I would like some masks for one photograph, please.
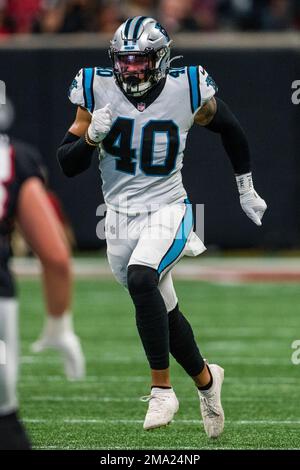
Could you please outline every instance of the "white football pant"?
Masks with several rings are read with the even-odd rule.
[[[171,270],[183,255],[196,256],[206,250],[203,243],[193,231],[193,222],[192,207],[190,203],[186,202],[162,207],[154,212],[131,216],[108,209],[105,222],[105,228],[107,244],[107,255],[110,266],[115,277],[122,285],[127,286],[127,267],[134,264],[147,266],[156,270],[160,276],[159,287],[168,312],[174,309],[178,302],[171,275]]]

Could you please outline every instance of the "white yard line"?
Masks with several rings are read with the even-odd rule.
[[[92,402],[101,403],[110,403],[108,402],[117,403],[139,403],[141,400],[137,397],[125,397],[91,396],[87,395],[83,396],[70,396],[68,395],[64,396],[60,396],[47,395],[43,396],[32,396],[27,398],[23,398],[23,402],[28,406],[28,403],[37,402],[45,402],[45,403],[50,401],[55,402],[84,402],[88,403]],[[258,397],[241,396],[237,397],[226,397],[221,400],[227,402],[239,403],[250,402],[256,402],[260,403],[263,402],[272,404],[281,402],[282,398],[278,397],[276,398],[268,396],[269,397]],[[185,402],[197,402],[197,394],[192,393],[193,397],[186,397],[182,400]]]
[[[144,420],[132,419],[95,419],[83,418],[73,419],[69,418],[61,419],[57,419],[53,418],[49,419],[36,418],[38,419],[27,418],[23,418],[23,422],[30,424],[49,424],[53,423],[60,424],[95,424],[130,425],[142,424]],[[300,425],[300,419],[296,420],[267,420],[226,420],[226,425],[283,425],[296,426]],[[188,425],[197,425],[202,424],[202,420],[192,420],[176,419],[174,420],[177,424]]]
[[[226,375],[226,384],[232,384],[245,385],[249,386],[249,381],[251,385],[281,385],[283,384],[300,385],[300,378],[295,377],[281,376],[260,377],[258,376],[234,377]],[[76,382],[72,382],[72,386],[77,384],[80,386],[84,383],[87,385],[109,383],[120,383],[120,381],[126,383],[149,383],[149,377],[140,375],[128,376],[120,376],[100,375],[98,376],[88,376],[81,381]],[[28,375],[24,373],[21,378],[21,385],[30,385],[33,383],[40,383],[41,379],[47,382],[52,382],[64,384],[69,383],[63,375],[43,376],[42,374],[36,375]],[[176,377],[173,382],[188,382],[188,377]]]
[[[227,355],[223,350],[221,360],[222,364],[247,365],[253,366],[280,365],[291,366],[290,358],[283,359],[283,358],[254,357],[239,357]],[[90,362],[96,362],[100,364],[114,363],[127,364],[138,364],[145,363],[145,359],[143,357],[119,356],[105,354],[97,358],[90,358]],[[28,365],[53,364],[60,364],[62,360],[58,357],[27,356],[21,356],[21,364],[25,366]],[[215,359],[219,357],[222,352],[218,351],[219,354],[214,354]]]

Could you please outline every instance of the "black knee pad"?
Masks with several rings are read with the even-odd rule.
[[[129,291],[131,295],[143,294],[157,288],[159,279],[158,272],[154,269],[146,266],[140,265],[129,265],[127,273],[127,283]]]

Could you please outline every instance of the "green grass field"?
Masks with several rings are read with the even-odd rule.
[[[76,281],[74,305],[76,331],[80,334],[87,360],[87,379],[81,382],[67,382],[64,378],[62,365],[55,353],[32,354],[29,347],[40,331],[43,320],[43,306],[40,286],[36,281],[20,282],[22,357],[22,363],[19,389],[21,412],[35,448],[40,449],[283,449],[300,448],[300,412],[299,403],[300,381],[300,366],[293,365],[291,343],[300,337],[299,319],[300,309],[300,290],[298,284],[265,284],[223,285],[182,281],[176,283],[181,308],[193,325],[202,353],[211,363],[216,362],[225,367],[225,380],[223,390],[223,402],[226,418],[224,434],[218,440],[210,441],[205,434],[200,421],[199,404],[192,381],[184,374],[178,365],[172,362],[173,384],[180,402],[180,409],[173,423],[166,428],[146,432],[141,429],[147,405],[138,399],[149,392],[149,381],[144,354],[137,335],[131,302],[126,292],[113,281]]]

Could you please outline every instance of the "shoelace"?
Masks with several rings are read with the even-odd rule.
[[[149,400],[153,397],[151,395],[148,395],[140,397],[140,401],[142,402],[146,402],[151,401]]]
[[[150,404],[151,408],[151,412],[160,413],[161,411],[159,408],[160,403],[161,405],[161,402],[165,401],[166,398],[164,396],[156,395],[149,395],[145,396],[140,397],[140,401],[145,402],[150,402],[154,399],[158,401],[153,401]],[[159,407],[156,408],[155,404],[156,405]]]
[[[219,416],[220,414],[217,408],[213,405],[212,405],[207,397],[201,396],[201,400],[204,404],[205,405],[205,409],[204,413],[205,417],[210,417]]]

